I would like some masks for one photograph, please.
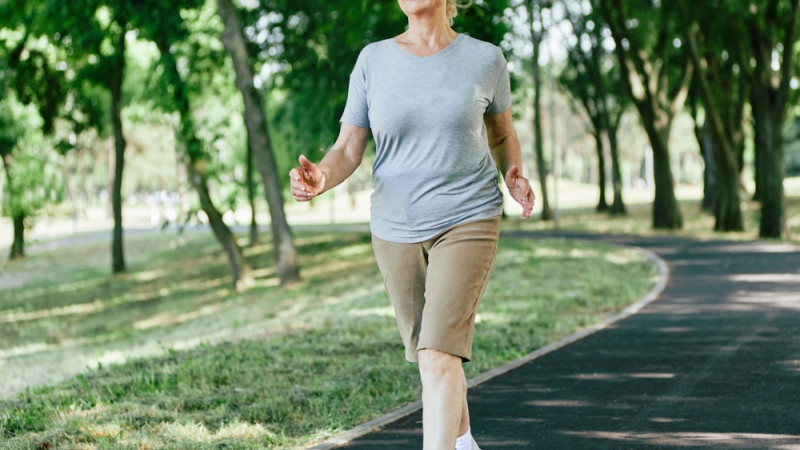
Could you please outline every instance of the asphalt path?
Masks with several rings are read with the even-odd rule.
[[[789,244],[756,242],[708,241],[671,237],[634,237],[565,233],[517,233],[504,234],[532,238],[559,236],[635,246],[654,252],[669,264],[670,278],[658,298],[631,316],[471,388],[468,393],[474,437],[483,449],[800,449],[800,248]],[[402,418],[340,446],[349,449],[421,449],[421,412],[412,406],[398,415]]]

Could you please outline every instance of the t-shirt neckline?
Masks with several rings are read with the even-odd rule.
[[[433,54],[425,56],[421,56],[410,53],[405,50],[398,44],[394,38],[389,39],[391,42],[393,47],[400,53],[411,59],[419,61],[428,61],[433,59],[437,59],[442,56],[450,52],[452,48],[454,48],[458,42],[462,40],[463,33],[457,33],[455,39],[443,49]]]

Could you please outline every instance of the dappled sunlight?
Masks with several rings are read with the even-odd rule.
[[[577,374],[568,376],[567,378],[589,381],[623,381],[633,379],[673,379],[676,375],[673,373],[632,373],[628,374],[620,373],[589,373],[587,374]]]
[[[70,282],[60,283],[56,286],[50,285],[46,285],[38,287],[25,287],[23,291],[15,293],[14,302],[20,304],[25,304],[27,300],[47,295],[50,296],[93,288],[104,281],[94,277],[91,277]]]
[[[484,312],[480,312],[476,314],[475,323],[488,323],[493,324],[502,325],[510,323],[511,319],[510,315],[503,313]]]
[[[233,438],[253,440],[260,440],[267,436],[271,436],[274,434],[258,423],[254,424],[246,423],[238,421],[224,426],[214,434],[214,438]]]
[[[154,430],[155,434],[160,435],[172,441],[187,441],[197,443],[210,443],[212,434],[203,424],[197,423],[163,423]]]
[[[177,314],[173,311],[165,312],[133,323],[134,329],[141,330],[158,327],[164,327],[190,321],[198,318],[216,313],[223,308],[223,304],[217,304],[213,305],[207,305],[193,311],[181,314]]]
[[[123,434],[124,430],[119,424],[113,423],[101,423],[97,424],[93,423],[89,423],[80,427],[81,431],[82,431],[94,439],[104,439],[115,438]]]
[[[708,266],[717,266],[721,263],[719,259],[683,259],[679,260],[674,260],[670,261],[670,265],[674,267],[685,267]]]
[[[653,418],[647,419],[651,422],[656,423],[678,423],[687,422],[691,421],[689,419],[679,418],[674,418],[656,417],[658,418]]]
[[[631,443],[651,445],[657,445],[661,447],[697,447],[720,448],[720,447],[749,449],[756,448],[764,448],[768,442],[771,449],[796,449],[800,444],[800,436],[769,434],[744,433],[706,432],[653,432],[601,431],[562,431],[563,434],[596,440],[616,441],[622,443]]]
[[[390,306],[385,307],[368,308],[358,309],[353,309],[348,311],[347,314],[348,316],[359,317],[374,315],[379,316],[394,317],[394,309]]]
[[[166,423],[160,424],[153,430],[155,434],[160,435],[169,440],[175,442],[187,442],[212,444],[218,441],[232,438],[256,441],[263,441],[266,437],[275,435],[259,424],[250,424],[237,421],[233,423],[225,425],[216,432],[209,431],[203,424],[197,423]]]
[[[280,286],[280,280],[275,277],[257,277],[254,281],[253,288],[259,287],[260,288],[267,288],[265,287],[274,288]]]
[[[654,329],[654,331],[664,333],[686,333],[695,331],[695,329],[690,327],[662,327]]]
[[[147,282],[156,280],[162,277],[168,276],[166,270],[162,269],[154,269],[150,270],[141,272],[134,274],[133,279],[140,282]]]
[[[750,252],[754,252],[772,254],[797,253],[796,252],[800,251],[800,247],[791,244],[772,242],[754,242],[752,243],[748,243],[746,249]],[[721,253],[725,254],[730,253],[738,253],[742,251],[741,243],[737,245],[733,244],[731,245],[719,245],[703,250],[709,253]]]
[[[800,273],[795,274],[737,274],[725,276],[725,279],[735,282],[762,283],[796,283],[800,284]],[[795,291],[795,295],[799,292]]]
[[[308,268],[304,268],[301,275],[306,278],[314,278],[323,277],[338,272],[345,271],[349,269],[361,269],[375,266],[373,261],[355,260],[353,261],[345,261],[327,262],[324,264],[319,264]]]
[[[126,354],[122,351],[118,349],[104,351],[101,356],[91,360],[87,365],[89,367],[96,367],[99,365],[109,366],[113,364],[120,364],[126,362]]]
[[[589,258],[598,256],[596,251],[588,251],[576,248],[577,249],[574,249],[570,250],[569,255],[571,258]]]
[[[798,360],[782,361],[778,362],[778,364],[784,367],[786,371],[792,372],[796,372],[800,373],[800,359],[796,359]]]
[[[101,402],[97,402],[95,405],[89,408],[85,408],[74,403],[69,405],[69,407],[59,412],[59,418],[64,421],[69,421],[69,420],[90,418],[105,415],[108,411],[106,405]],[[86,426],[91,429],[92,426],[101,426],[98,424]]]
[[[604,256],[605,260],[614,264],[621,265],[628,264],[634,261],[634,253],[630,252],[617,252],[613,253],[609,253]]]
[[[0,349],[0,361],[7,358],[22,356],[37,353],[42,352],[52,347],[52,345],[42,342],[37,342],[7,349]]]
[[[800,293],[797,291],[791,293],[787,292],[778,292],[774,293],[760,292],[756,293],[750,292],[738,292],[732,299],[733,302],[744,305],[750,305],[755,308],[759,308],[762,306],[769,306],[777,308],[796,310],[800,311]]]
[[[557,400],[536,400],[522,403],[527,406],[548,407],[571,408],[585,408],[596,407],[596,405],[591,402],[574,400],[561,399]]]
[[[204,279],[206,280],[201,280],[194,278],[188,279],[179,283],[172,283],[171,285],[174,291],[210,291],[221,287],[230,285],[232,278],[228,275],[223,277]]]
[[[15,322],[35,320],[77,314],[91,314],[105,307],[104,302],[97,301],[90,303],[84,303],[65,306],[42,310],[26,312],[13,312],[0,314],[0,322]]]
[[[107,309],[130,303],[138,303],[151,301],[170,296],[174,290],[166,287],[158,287],[154,290],[139,292],[126,292],[119,296],[106,301],[96,300],[90,303],[82,303],[27,312],[16,312],[0,313],[0,322],[15,322],[37,320],[74,315],[84,315],[95,314]],[[172,288],[179,288],[197,290],[212,290],[225,284],[225,278],[219,278],[202,281],[190,280],[183,283],[174,284]]]
[[[362,244],[360,245],[351,245],[343,247],[335,252],[335,256],[345,258],[356,256],[372,255],[372,248],[371,244]]]
[[[256,280],[272,278],[276,276],[276,269],[270,265],[269,267],[265,267],[257,269],[253,269],[251,273]]]

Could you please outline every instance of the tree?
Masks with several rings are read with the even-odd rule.
[[[785,215],[783,181],[785,177],[784,144],[782,129],[789,103],[790,87],[795,75],[795,59],[797,35],[798,7],[800,0],[767,0],[762,2],[746,1],[740,19],[732,23],[741,25],[741,35],[747,39],[737,39],[733,45],[738,45],[739,66],[751,87],[751,105],[754,123],[756,158],[756,174],[757,198],[761,203],[761,213],[759,235],[763,237],[778,238],[782,236],[785,226]]]
[[[65,96],[65,78],[63,72],[56,68],[56,51],[46,37],[41,36],[40,23],[36,22],[41,4],[37,2],[6,2],[0,6],[0,25],[3,29],[3,39],[0,78],[0,158],[3,164],[6,181],[3,212],[12,218],[14,236],[10,254],[11,259],[24,258],[24,236],[26,226],[48,199],[53,199],[59,195],[55,176],[46,177],[52,144],[44,135],[51,135]]]
[[[55,153],[42,132],[42,120],[33,105],[25,105],[19,102],[13,93],[7,93],[6,97],[0,100],[0,158],[5,176],[5,187],[1,212],[12,219],[13,229],[13,239],[9,256],[11,260],[20,259],[25,256],[25,229],[29,226],[31,221],[48,200],[58,200],[61,189],[61,180],[54,169],[55,165],[52,161]]]
[[[541,112],[541,87],[540,48],[545,32],[545,27],[542,18],[542,7],[540,0],[525,0],[528,14],[528,25],[533,51],[532,57],[530,62],[534,93],[533,98],[533,112],[534,146],[540,183],[541,194],[539,198],[542,204],[541,220],[553,220],[553,213],[549,203],[549,198],[547,186],[547,177],[548,169],[544,154]]]
[[[680,49],[672,45],[677,34],[675,27],[678,22],[675,17],[674,4],[654,0],[646,5],[628,0],[594,0],[593,4],[597,7],[611,30],[624,84],[639,114],[653,150],[655,185],[655,198],[653,203],[652,216],[654,228],[678,229],[682,227],[683,221],[675,195],[668,140],[673,118],[684,107],[693,73],[693,65]]]
[[[58,44],[70,49],[73,54],[81,57],[75,70],[79,72],[76,77],[81,80],[89,80],[93,83],[106,88],[110,94],[110,121],[113,132],[114,150],[113,181],[111,186],[112,214],[114,223],[112,234],[112,273],[118,273],[126,270],[123,236],[122,199],[122,186],[125,163],[125,151],[127,144],[122,124],[123,88],[125,69],[126,38],[130,22],[141,10],[133,0],[79,0],[67,2],[48,0],[42,13],[47,19],[48,28]]]
[[[108,84],[111,95],[111,120],[114,133],[115,153],[115,158],[113,184],[111,196],[112,202],[114,225],[112,236],[112,271],[116,273],[126,271],[126,265],[124,255],[122,205],[122,178],[124,169],[125,149],[127,145],[123,131],[121,115],[122,101],[122,90],[125,62],[125,54],[127,23],[124,14],[118,13],[117,22],[109,24],[108,30],[111,35],[111,40],[114,44],[114,53],[108,56],[108,63],[111,69]]]
[[[263,183],[270,212],[274,251],[278,275],[281,285],[293,282],[299,279],[299,270],[296,258],[296,252],[292,243],[291,231],[285,216],[283,199],[277,169],[260,96],[254,85],[253,74],[239,16],[231,0],[217,0],[217,7],[224,26],[222,41],[231,58],[236,76],[236,84],[244,100],[244,117],[248,132],[249,142],[253,149],[255,162]]]
[[[222,218],[222,214],[213,202],[206,173],[203,143],[196,134],[196,125],[192,113],[190,83],[180,74],[177,54],[189,35],[180,12],[185,8],[199,8],[203,2],[197,1],[173,5],[163,6],[158,2],[143,8],[138,27],[144,35],[155,43],[161,55],[161,63],[164,81],[173,95],[166,105],[178,113],[179,121],[176,132],[179,141],[184,145],[190,182],[197,192],[202,210],[206,213],[214,235],[223,248],[228,258],[232,271],[234,289],[242,290],[252,285],[254,280],[251,268],[238,244],[235,236]],[[202,71],[193,61],[192,57],[184,57],[189,66],[185,77],[194,76],[198,78],[197,72]]]
[[[626,210],[622,197],[622,182],[620,166],[617,132],[628,99],[621,90],[619,64],[613,61],[613,55],[609,53],[604,45],[604,32],[606,28],[597,12],[578,10],[569,12],[569,19],[573,29],[575,40],[568,48],[568,59],[570,64],[565,67],[560,78],[561,83],[576,100],[581,104],[589,119],[596,145],[598,164],[600,196],[596,210],[601,211],[607,210],[612,214],[624,214]],[[606,177],[605,152],[607,148],[611,156],[611,172],[614,197],[612,204],[609,208],[605,197]]]
[[[716,4],[694,2],[690,5],[683,0],[678,3],[682,22],[687,24],[684,35],[688,51],[696,70],[697,89],[703,100],[705,119],[711,139],[710,148],[713,159],[715,189],[713,208],[716,231],[743,231],[743,222],[740,204],[740,175],[739,153],[744,147],[744,135],[742,129],[742,114],[745,102],[742,79],[736,63],[725,50],[725,45],[736,37],[730,34],[728,19],[737,20],[726,7],[727,1]]]
[[[708,117],[701,111],[701,101],[698,97],[697,88],[691,88],[689,98],[689,104],[692,117],[694,121],[694,131],[695,137],[698,143],[700,155],[704,163],[703,174],[703,198],[701,202],[701,210],[714,212],[716,187],[716,171],[712,149],[712,139],[708,124]]]

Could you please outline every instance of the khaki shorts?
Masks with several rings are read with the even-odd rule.
[[[464,223],[453,227],[425,242],[409,244],[388,242],[373,235],[372,242],[378,266],[383,276],[386,290],[394,309],[397,322],[405,348],[405,356],[408,361],[416,362],[418,349],[433,349],[461,357],[464,362],[470,361],[475,314],[487,284],[496,253],[500,220],[499,216],[495,218]]]

